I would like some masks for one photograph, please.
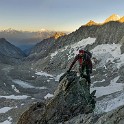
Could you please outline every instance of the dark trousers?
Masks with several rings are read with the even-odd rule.
[[[82,77],[86,79],[89,85],[91,84],[90,72],[91,70],[89,66],[87,65],[81,65],[79,69],[80,75]],[[85,75],[85,73],[86,73],[86,74]]]

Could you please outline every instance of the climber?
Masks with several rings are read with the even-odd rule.
[[[76,56],[69,69],[67,72],[68,73],[69,73],[73,66],[76,62],[78,59],[79,64],[79,68],[80,76],[86,79],[89,85],[91,84],[90,74],[92,73],[92,62],[89,55],[87,54],[88,53],[83,50],[79,50],[79,54],[77,55]],[[84,74],[85,72],[86,74],[87,75]]]

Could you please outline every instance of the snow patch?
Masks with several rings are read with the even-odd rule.
[[[68,51],[68,55],[67,53],[68,57],[68,61],[69,60],[75,56],[78,52],[79,49],[83,49],[87,46],[85,45],[92,44],[95,42],[96,38],[92,38],[88,37],[89,38],[83,39],[82,40],[71,45],[65,46],[64,48],[60,49],[59,50],[54,52],[54,53],[51,54],[51,59],[53,59],[53,57],[57,55],[57,54],[62,52],[66,50]]]
[[[110,61],[111,62],[115,64],[116,64],[117,69],[118,68],[120,68],[123,64],[124,66],[124,54],[121,54],[121,49],[120,51],[121,44],[104,44],[96,46],[93,50],[90,51],[92,52],[94,57],[98,59],[96,60],[100,60],[100,63],[98,67],[105,67],[103,68],[107,69],[105,65],[106,63]],[[114,60],[117,60],[117,62],[115,63]]]
[[[12,109],[12,107],[4,107],[0,109],[0,113],[5,113]]]
[[[96,90],[96,96],[97,98],[105,95],[111,94],[116,92],[121,91],[123,90],[124,84],[122,83],[116,83],[120,76],[117,77],[112,80],[111,79],[110,85],[109,85],[105,87],[101,86],[103,87],[91,87],[91,92],[95,90]]]
[[[0,122],[0,124],[11,124],[12,122],[11,123],[12,119],[13,118],[9,117],[7,118],[9,119],[3,122]]]
[[[0,124],[11,124],[13,123],[8,120],[7,120],[3,122],[0,122]]]
[[[100,81],[96,81],[92,83],[94,84],[98,82],[104,82],[106,80],[104,79]]]
[[[92,38],[88,37],[89,38],[83,39],[80,41],[71,45],[68,47],[69,51],[69,53],[68,60],[69,60],[75,56],[77,53],[78,55],[78,50],[81,49],[83,49],[87,46],[85,45],[92,44],[95,42],[96,38]]]
[[[94,114],[101,114],[105,112],[108,112],[115,109],[120,106],[124,105],[124,93],[122,93],[124,92],[120,93],[114,96],[114,99],[111,95],[101,100],[96,102],[96,107],[94,112],[96,113]]]
[[[36,98],[31,98],[33,100]]]
[[[53,77],[53,75],[51,75],[45,72],[41,71],[42,72],[37,72],[34,74],[41,76],[49,77]]]
[[[44,87],[36,87],[32,85],[27,82],[22,81],[17,79],[16,79],[12,81],[14,82],[14,83],[19,85],[20,86],[24,88],[28,88],[41,89],[47,89],[47,88],[43,86]]]
[[[10,117],[7,118],[9,119],[7,120],[12,121],[12,118]]]
[[[65,73],[62,73],[60,74],[55,77],[55,81],[59,81],[60,77]]]
[[[51,59],[58,54],[58,51],[55,51],[55,52],[51,54]]]
[[[51,77],[46,81],[49,82],[50,82],[50,80],[54,79],[55,81],[59,81],[60,77],[65,73],[62,73],[56,76],[54,74],[54,76],[42,71],[40,72],[36,72],[35,74],[42,76]]]
[[[106,80],[104,79],[100,81],[94,81],[93,84],[91,84],[92,89],[94,87],[94,83],[95,84],[98,82],[104,82]],[[91,78],[92,78],[92,77],[91,76]]]
[[[25,95],[21,95],[15,96],[16,95],[12,95],[8,96],[0,96],[0,98],[13,99],[17,100],[20,99],[26,99],[30,96]]]
[[[18,93],[20,93],[19,90],[14,86],[16,85],[11,85],[13,90]]]
[[[48,93],[45,97],[44,95],[44,99],[46,99],[50,98],[54,96],[53,94]]]

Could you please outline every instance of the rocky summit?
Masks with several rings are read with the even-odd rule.
[[[91,93],[90,95],[89,87],[86,80],[82,78],[78,77],[77,78],[77,73],[74,71],[73,71],[69,73],[65,73],[60,79],[59,84],[55,92],[54,93],[54,97],[50,100],[48,102],[44,103],[43,102],[37,103],[32,106],[26,111],[22,114],[18,122],[18,124],[58,124],[58,123],[67,121],[75,116],[79,115],[80,114],[85,114],[92,113],[95,107],[95,99],[94,93]]]

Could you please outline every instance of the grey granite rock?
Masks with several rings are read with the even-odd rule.
[[[26,112],[23,113],[18,122],[18,124],[36,124],[34,123],[41,124],[57,124],[57,123],[66,121],[72,118],[77,115],[85,113],[85,114],[92,113],[95,107],[95,104],[94,95],[92,96],[89,91],[89,87],[87,84],[86,80],[78,77],[76,76],[76,72],[70,72],[69,74],[65,74],[61,77],[59,86],[58,87],[54,94],[54,97],[49,101],[46,104],[42,103],[38,103],[29,108]]]

